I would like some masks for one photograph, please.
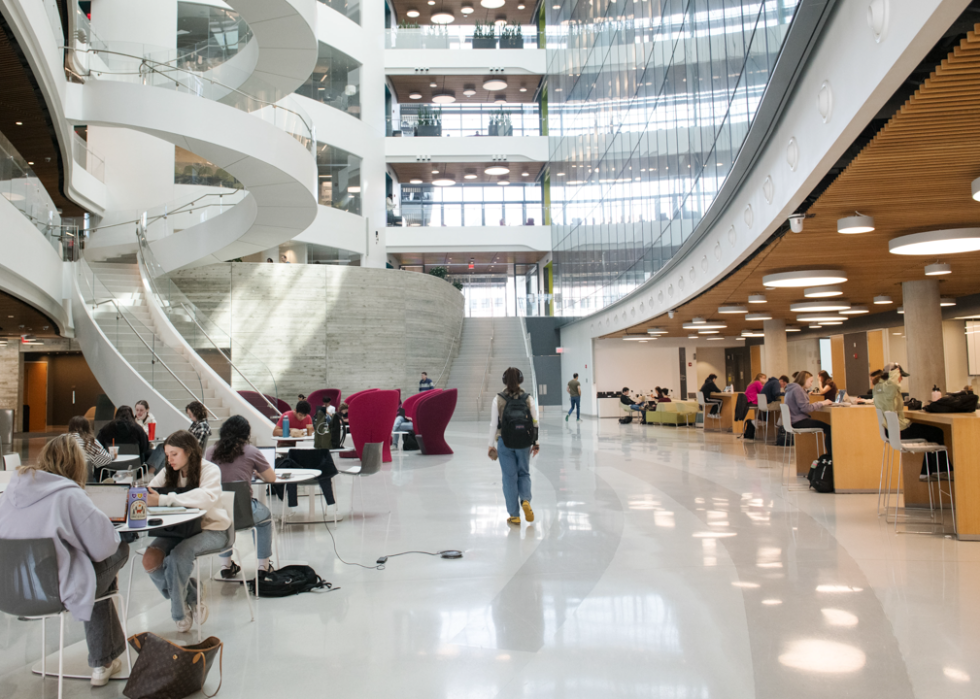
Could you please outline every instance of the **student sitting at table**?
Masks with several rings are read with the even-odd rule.
[[[200,590],[202,602],[197,608],[197,590],[199,582],[191,578],[196,557],[223,550],[228,544],[228,529],[231,524],[231,517],[221,506],[221,471],[217,465],[203,459],[198,440],[190,432],[182,430],[173,433],[165,440],[164,447],[167,461],[165,468],[156,474],[148,487],[147,506],[179,506],[204,510],[200,532],[187,538],[159,537],[154,539],[144,553],[143,564],[151,579],[166,599],[171,600],[171,615],[180,633],[189,632],[196,617],[202,625],[208,617],[208,608],[204,601],[204,590]],[[174,492],[158,493],[157,488],[164,488]]]
[[[810,418],[810,414],[815,410],[831,404],[831,400],[826,400],[810,403],[808,394],[813,382],[813,375],[809,372],[804,370],[797,373],[794,382],[787,385],[784,397],[784,404],[788,405],[792,428],[821,428],[824,432],[826,453],[830,455],[832,451],[831,438],[831,429],[829,424]]]
[[[74,438],[82,450],[87,462],[87,471],[86,482],[92,479],[97,468],[107,465],[113,461],[111,454],[95,439],[88,419],[83,416],[76,416],[70,419],[68,426],[68,434]]]
[[[267,483],[276,483],[276,474],[260,450],[250,443],[250,424],[242,415],[232,415],[220,427],[218,442],[208,449],[205,458],[220,467],[222,483],[242,481],[251,483],[253,473],[259,479]],[[269,565],[272,549],[271,513],[266,506],[252,497],[251,503],[253,518],[257,531],[257,554],[259,573],[270,571]],[[221,577],[230,579],[238,577],[242,569],[232,560],[230,551],[220,554],[222,561]]]
[[[758,373],[746,389],[745,396],[747,401],[750,406],[758,406],[758,395],[762,390],[767,380],[767,376],[763,373]]]
[[[712,373],[707,377],[700,390],[705,400],[705,401],[710,400],[713,394],[722,392],[715,382],[717,375]],[[710,409],[710,414],[717,414],[720,406],[716,403],[707,405]]]
[[[116,576],[129,559],[129,545],[123,542],[107,516],[97,508],[83,490],[88,471],[85,455],[73,435],[62,435],[48,442],[41,450],[34,465],[20,465],[0,501],[0,537],[7,539],[53,539],[56,552],[60,598],[73,617],[84,622],[92,686],[104,686],[122,667],[120,656],[125,650],[126,641],[112,600],[93,601],[116,589]]]
[[[641,412],[641,423],[646,425],[645,413],[645,404],[634,402],[630,395],[630,391],[628,387],[623,387],[620,398],[621,404],[627,407],[631,411]]]
[[[306,400],[300,400],[296,405],[295,410],[288,411],[282,415],[280,417],[273,432],[273,436],[280,437],[289,437],[290,435],[283,435],[283,420],[288,418],[290,432],[296,429],[305,430],[308,435],[312,433],[313,422],[311,416],[311,406]]]
[[[124,405],[116,409],[114,420],[103,426],[96,438],[106,448],[128,444],[137,446],[141,464],[146,462],[149,458],[151,450],[147,434],[144,430],[136,421],[132,408]]]
[[[148,434],[149,430],[149,425],[157,422],[155,418],[149,410],[149,406],[147,401],[141,399],[136,402],[134,408],[134,418],[136,423],[142,427],[144,431]]]
[[[836,400],[838,394],[838,390],[836,385],[829,373],[824,370],[818,372],[820,387],[815,393],[820,394],[832,402]]]
[[[883,368],[881,378],[875,385],[873,391],[873,401],[877,409],[886,412],[895,412],[898,417],[901,439],[923,439],[929,442],[944,445],[945,436],[941,427],[913,422],[905,416],[905,408],[901,388],[902,379],[910,375],[898,363],[890,363]],[[928,466],[928,455],[924,454],[923,463],[919,478],[919,481],[936,480],[940,478],[937,453],[934,457],[936,464],[934,472]],[[950,460],[950,474],[952,478],[952,464]],[[942,473],[940,477],[945,478],[946,473]],[[887,436],[887,424],[883,424],[885,428]]]
[[[777,403],[779,399],[783,394],[786,387],[790,382],[787,376],[783,375],[777,378],[774,376],[768,379],[760,392],[766,397],[769,404]]]
[[[188,429],[198,440],[202,447],[213,432],[207,420],[207,411],[205,406],[199,401],[193,401],[185,406],[185,412],[192,422]]]
[[[657,403],[665,402],[666,403],[672,402],[669,393],[669,389],[664,387],[657,387],[656,390],[657,395],[656,399],[654,403],[654,408]]]

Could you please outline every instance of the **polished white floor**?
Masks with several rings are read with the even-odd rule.
[[[541,455],[531,463],[536,521],[518,528],[506,524],[498,466],[486,458],[484,425],[453,423],[448,438],[457,454],[438,458],[398,452],[382,474],[362,480],[363,501],[355,495],[355,516],[332,527],[342,558],[370,566],[380,556],[406,550],[462,549],[462,561],[415,555],[391,558],[383,571],[343,565],[334,554],[325,525],[289,527],[281,539],[283,558],[306,560],[340,590],[260,602],[257,622],[251,622],[239,587],[212,584],[211,617],[204,631],[225,641],[223,697],[297,696],[458,698],[583,697],[725,698],[867,697],[976,698],[980,684],[980,545],[938,536],[897,535],[875,515],[875,495],[818,495],[784,487],[779,466],[784,450],[701,429],[630,425],[595,419],[566,423],[554,407],[543,418]],[[31,675],[28,667],[40,656],[37,623],[0,620],[0,697],[56,697],[56,682]],[[165,602],[138,569],[129,632],[149,630],[179,641]],[[94,691],[85,681],[66,682],[66,697],[120,697],[122,682]],[[337,477],[343,508],[348,506],[350,484]],[[81,638],[80,625],[72,624],[71,641]]]

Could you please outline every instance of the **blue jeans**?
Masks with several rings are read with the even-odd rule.
[[[497,451],[502,473],[502,483],[505,502],[509,516],[514,517],[520,516],[520,502],[531,499],[531,483],[529,471],[530,448],[518,449],[512,449],[504,446],[502,438],[498,438]]]
[[[254,499],[251,500],[253,519],[257,532],[257,559],[266,559],[271,557],[272,549],[272,539],[271,516],[270,510],[265,505]],[[233,552],[229,551],[226,553],[219,554],[221,558],[230,558]]]
[[[576,413],[576,418],[580,420],[580,408],[581,396],[574,396],[570,398],[571,404],[570,410],[568,412],[569,417],[574,409]]]
[[[191,580],[195,560],[199,555],[217,552],[228,545],[228,531],[203,530],[201,533],[187,539],[169,538],[157,538],[149,545],[164,552],[165,556],[163,564],[148,575],[165,598],[171,600],[171,612],[173,621],[181,621],[185,615],[184,605],[197,606],[197,581]]]

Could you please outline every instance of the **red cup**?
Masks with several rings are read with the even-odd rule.
[[[149,440],[155,440],[156,423],[148,423],[148,434]]]

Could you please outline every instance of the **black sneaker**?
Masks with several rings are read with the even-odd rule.
[[[222,579],[234,579],[238,577],[241,572],[241,568],[232,560],[230,567],[222,568],[220,572]]]

